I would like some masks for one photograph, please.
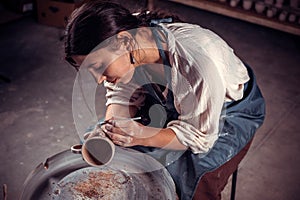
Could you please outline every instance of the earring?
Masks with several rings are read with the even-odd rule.
[[[135,64],[136,61],[131,52],[129,53],[130,57],[130,62],[131,64]]]

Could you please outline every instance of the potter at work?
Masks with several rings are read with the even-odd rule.
[[[98,129],[97,131],[92,132],[88,132],[84,135],[84,139],[85,141],[83,145],[73,145],[70,150],[74,153],[81,153],[85,161],[89,164],[93,166],[100,166],[105,165],[110,163],[110,162],[113,158],[115,150],[115,147],[113,143],[106,137],[105,138],[105,133]],[[138,117],[134,118],[121,118],[117,120],[125,121],[136,120],[142,119],[141,118],[141,117]],[[104,121],[98,124],[102,126],[110,122],[108,121]]]
[[[88,134],[103,133],[106,138],[118,147],[133,149],[155,158],[168,172],[174,181],[179,199],[221,199],[221,192],[224,188],[230,175],[234,172],[245,155],[258,128],[262,125],[265,114],[265,104],[251,67],[238,58],[231,47],[221,38],[210,30],[205,29],[200,26],[183,22],[179,17],[162,12],[141,12],[133,14],[120,5],[96,0],[89,1],[73,12],[68,23],[65,34],[65,59],[81,74],[89,74],[97,84],[104,84],[106,91],[106,108],[105,122],[96,125]],[[137,120],[118,120],[122,118],[129,118],[141,117]]]

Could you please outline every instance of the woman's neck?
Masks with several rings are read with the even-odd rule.
[[[137,33],[135,38],[138,44],[138,49],[135,50],[134,54],[137,61],[137,64],[149,64],[158,63],[162,64],[163,62],[160,54],[155,40],[151,30],[148,28],[140,28],[137,32]],[[165,44],[162,44],[165,51],[166,46]]]

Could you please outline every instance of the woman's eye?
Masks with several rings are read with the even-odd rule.
[[[102,64],[95,64],[94,67],[95,69],[99,69],[102,68]]]
[[[97,64],[93,66],[94,70],[98,72],[98,73],[102,73],[106,70],[105,69],[102,64]]]
[[[95,71],[100,72],[101,69],[102,71],[102,64],[92,63],[94,64],[92,64],[88,66],[88,70],[92,70]]]

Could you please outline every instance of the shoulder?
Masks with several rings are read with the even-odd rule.
[[[216,33],[213,31],[209,29],[203,27],[197,24],[183,23],[168,23],[163,24],[160,24],[162,28],[166,30],[167,33],[168,31],[168,38],[177,42],[182,43],[184,47],[186,43],[189,47],[194,48],[206,48],[207,45],[211,45],[215,46],[222,45],[227,45],[226,41]],[[192,43],[194,45],[189,45]]]
[[[195,36],[199,38],[204,37],[202,36],[211,37],[219,37],[217,34],[212,31],[197,24],[185,23],[162,23],[164,24],[159,24],[165,29],[166,29],[171,33],[177,36],[184,35],[188,35]]]

